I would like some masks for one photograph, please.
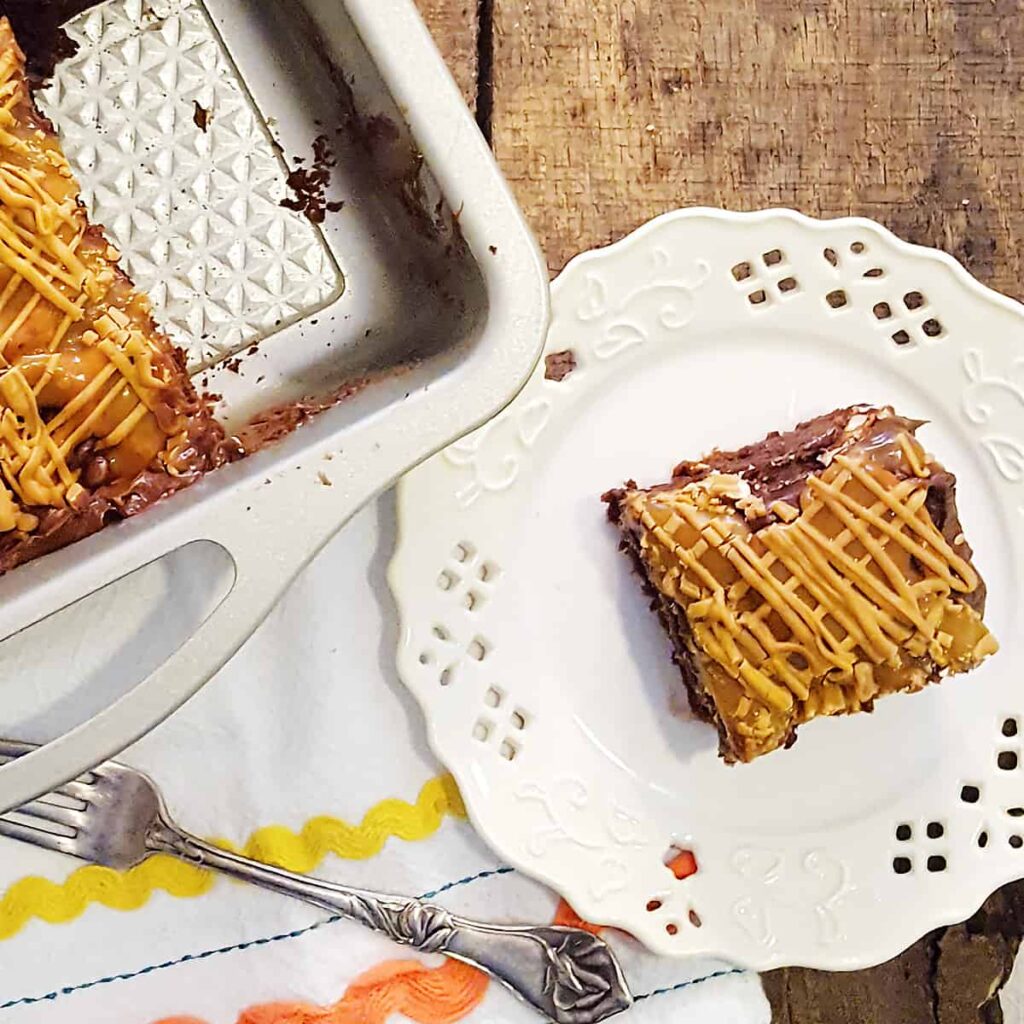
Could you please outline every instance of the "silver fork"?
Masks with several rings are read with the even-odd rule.
[[[172,822],[157,786],[143,772],[109,761],[51,793],[0,817],[0,835],[120,870],[129,869],[158,851],[304,901],[383,933],[395,941],[425,952],[442,953],[485,970],[527,1003],[560,1024],[592,1024],[628,1008],[634,1001],[613,952],[603,940],[582,929],[554,926],[493,925],[467,919],[420,900],[352,888],[291,873],[223,850],[187,833]],[[34,745],[0,740],[0,764],[36,750]]]

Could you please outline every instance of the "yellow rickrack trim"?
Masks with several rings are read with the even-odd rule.
[[[446,816],[465,818],[466,812],[454,780],[447,774],[429,780],[421,789],[414,805],[400,799],[385,799],[371,808],[357,826],[325,815],[308,820],[298,834],[281,825],[269,825],[254,832],[240,852],[255,859],[301,873],[313,871],[328,854],[351,860],[369,859],[378,854],[391,836],[409,842],[426,839],[437,831]],[[177,898],[200,897],[213,887],[215,875],[166,855],[157,855],[124,873],[92,865],[74,870],[62,884],[38,877],[26,877],[12,884],[0,898],[0,941],[13,937],[29,920],[38,919],[51,924],[68,923],[81,915],[92,903],[127,912],[142,907],[154,891],[163,891]],[[218,845],[237,850],[231,843],[217,839]]]

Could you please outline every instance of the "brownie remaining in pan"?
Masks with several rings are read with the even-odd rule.
[[[78,198],[79,188],[50,123],[36,110],[26,76],[25,58],[7,19],[0,19],[0,572],[98,530],[108,521],[135,514],[161,497],[185,486],[225,458],[224,435],[187,377],[182,355],[155,326],[147,299],[136,291],[118,265],[119,255],[100,228],[90,223]]]

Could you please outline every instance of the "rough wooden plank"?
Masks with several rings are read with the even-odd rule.
[[[872,970],[849,973],[829,973],[801,970],[780,970],[764,976],[764,986],[772,1005],[775,1024],[929,1024],[996,1024],[1003,1021],[996,994],[1008,977],[1024,931],[1024,883],[1015,883],[994,894],[980,911],[964,924],[934,932],[901,956]]]
[[[682,205],[707,204],[743,209],[786,204],[816,215],[863,214],[878,219],[909,239],[944,247],[995,287],[1020,296],[1024,218],[1017,124],[1024,122],[1024,47],[1015,0],[706,0],[494,0],[494,147],[556,270],[576,251],[613,240],[654,214]]]
[[[916,1024],[935,1024],[932,1005],[931,964],[927,945],[920,944],[892,961],[872,970],[845,974],[800,970],[776,971],[764,976],[764,987],[772,1006],[774,1024]]]
[[[471,109],[476,107],[477,94],[478,0],[417,0],[418,7]]]

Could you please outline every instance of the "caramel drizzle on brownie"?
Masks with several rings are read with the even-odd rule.
[[[79,201],[76,180],[47,123],[36,113],[25,78],[25,61],[6,19],[0,19],[0,532],[33,530],[39,521],[26,507],[71,508],[84,491],[75,449],[87,440],[102,457],[110,479],[130,479],[156,460],[162,470],[175,474],[177,457],[188,445],[187,422],[179,410],[188,388],[169,343],[155,332],[147,303],[117,270],[118,253],[88,221]]]
[[[817,706],[816,683],[839,689],[827,703],[854,707],[879,692],[878,674],[904,673],[909,681],[922,670],[915,660],[926,655],[939,667],[965,668],[997,648],[976,612],[956,596],[972,593],[981,582],[970,564],[947,542],[926,509],[928,465],[922,449],[909,434],[900,434],[891,448],[913,474],[901,479],[860,450],[836,456],[822,473],[809,476],[800,497],[800,511],[753,533],[741,512],[745,484],[738,476],[715,474],[676,490],[628,494],[624,506],[642,528],[639,542],[653,582],[666,596],[683,604],[698,648],[741,685],[747,696],[777,713],[791,713],[795,703]]]

